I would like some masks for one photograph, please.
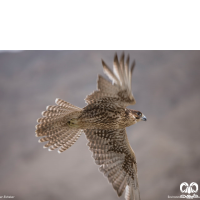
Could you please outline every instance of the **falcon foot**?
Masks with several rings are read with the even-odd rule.
[[[78,120],[75,118],[72,119],[67,122],[67,125],[70,127],[78,127]]]

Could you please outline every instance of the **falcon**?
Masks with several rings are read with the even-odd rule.
[[[84,132],[88,141],[88,145],[96,164],[100,166],[99,169],[108,179],[119,196],[125,191],[125,200],[140,200],[139,188],[137,170],[137,164],[135,154],[130,145],[127,137],[126,128],[140,121],[147,121],[146,117],[139,111],[125,108],[136,103],[131,90],[131,79],[133,70],[135,65],[135,60],[129,69],[129,55],[127,58],[125,63],[124,58],[124,52],[119,61],[117,55],[114,55],[113,72],[102,59],[102,63],[104,72],[112,82],[108,81],[99,74],[97,84],[98,89],[86,97],[87,106],[80,108],[60,99],[56,99],[55,103],[58,105],[47,106],[46,111],[42,112],[43,117],[37,120],[38,124],[36,126],[36,136],[41,137],[38,142],[47,142],[44,146],[44,148],[48,148],[50,151],[58,148],[59,153],[63,152],[75,143],[82,133]]]

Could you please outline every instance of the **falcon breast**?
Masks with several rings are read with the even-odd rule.
[[[50,151],[58,148],[58,152],[60,153],[64,151],[77,141],[83,131],[84,132],[89,142],[88,143],[89,148],[92,152],[96,164],[100,166],[100,171],[103,172],[119,196],[121,196],[125,189],[125,196],[126,200],[140,200],[139,186],[138,183],[136,158],[134,152],[131,147],[128,140],[125,128],[134,124],[140,121],[146,121],[146,117],[139,111],[125,108],[129,105],[133,105],[136,103],[131,90],[131,81],[132,73],[135,65],[135,61],[129,69],[129,55],[124,63],[124,54],[123,53],[119,63],[117,55],[114,56],[113,71],[102,61],[104,72],[111,80],[111,83],[99,74],[98,81],[98,89],[91,94],[87,96],[85,100],[88,105],[82,109],[60,99],[56,99],[56,105],[47,107],[46,111],[42,112],[43,117],[38,119],[38,123],[36,126],[36,136],[41,138],[38,142],[47,142],[44,146],[44,148],[49,148]]]

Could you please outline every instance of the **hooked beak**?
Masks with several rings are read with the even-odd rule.
[[[143,121],[147,121],[147,119],[145,115],[142,115],[141,120]]]

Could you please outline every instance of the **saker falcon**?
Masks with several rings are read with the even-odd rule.
[[[146,117],[139,111],[125,108],[129,105],[133,105],[136,103],[131,90],[131,81],[132,73],[135,65],[134,61],[129,70],[129,55],[124,64],[124,53],[122,55],[119,63],[117,55],[114,56],[113,70],[112,72],[102,59],[102,62],[104,73],[111,79],[112,83],[100,75],[98,77],[98,89],[91,94],[87,96],[85,100],[88,105],[84,108],[80,108],[60,99],[56,99],[55,103],[58,105],[47,106],[46,111],[42,112],[43,117],[37,120],[38,124],[36,126],[36,137],[42,137],[39,142],[47,142],[44,146],[44,148],[49,148],[50,151],[58,148],[59,153],[63,152],[68,149],[71,145],[75,143],[83,131],[89,141],[87,145],[92,152],[96,164],[100,165],[99,169],[108,179],[120,197],[125,189],[125,200],[140,200],[140,196],[137,173],[137,164],[135,155],[129,143],[125,128],[134,124],[140,121],[146,121]]]

